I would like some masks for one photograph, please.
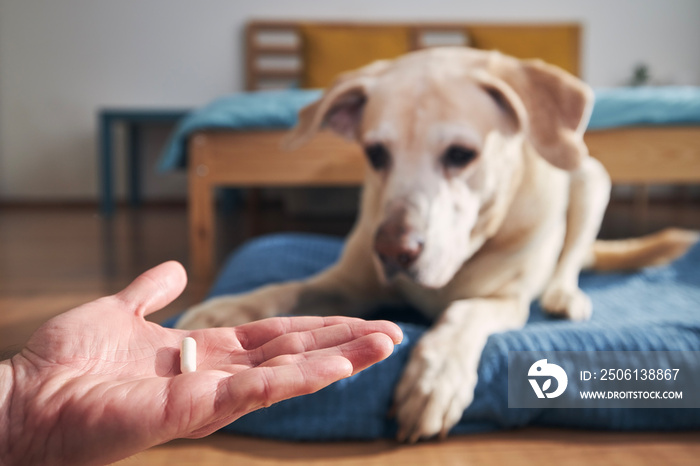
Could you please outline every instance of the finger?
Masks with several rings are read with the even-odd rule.
[[[261,364],[262,367],[273,367],[277,366],[298,364],[315,359],[326,358],[333,356],[340,356],[347,360],[352,364],[353,368],[352,375],[386,358],[392,354],[394,345],[392,341],[387,335],[380,333],[374,333],[354,339],[343,344],[322,349],[295,354],[284,354],[268,360]]]
[[[350,325],[360,322],[369,322],[356,318],[335,316],[331,317],[307,316],[298,316],[294,317],[281,317],[262,320],[236,327],[236,335],[243,348],[249,350],[257,348],[278,337],[289,333],[309,331],[314,329],[344,324]],[[381,322],[381,332],[389,335],[396,344],[400,343],[403,337],[401,330],[396,324],[385,321],[371,321],[375,322]]]
[[[342,356],[332,355],[330,356],[307,359],[294,364],[285,364],[277,366],[259,367],[245,371],[231,377],[229,383],[230,396],[235,399],[248,401],[244,409],[246,413],[256,409],[269,406],[282,400],[315,392],[339,380],[350,376],[354,370],[351,362]]]
[[[114,296],[123,302],[129,311],[141,317],[161,309],[178,297],[183,290],[187,282],[186,273],[182,265],[175,261],[170,261],[161,264],[145,272],[138,277],[126,288]]]
[[[375,333],[384,335],[392,348],[396,336],[394,331],[397,327],[392,323],[380,321],[371,321],[353,320],[330,326],[301,332],[295,332],[282,335],[257,348],[246,355],[251,365],[258,365],[270,359],[283,355],[304,353],[321,349],[335,347]]]
[[[327,325],[335,325],[339,322],[365,322],[360,319],[339,317],[297,316],[299,317],[272,318],[254,322],[236,327],[226,327],[199,329],[188,332],[184,335],[190,336],[197,341],[199,350],[203,356],[202,367],[213,368],[221,367],[221,364],[232,364],[247,367],[258,364],[265,359],[257,355],[257,348],[281,336],[321,328]],[[253,351],[245,351],[251,347]],[[272,358],[278,354],[272,354]]]
[[[286,399],[315,392],[334,382],[350,375],[353,367],[345,358],[334,356],[306,361],[301,363],[274,367],[258,367],[241,372],[215,382],[218,389],[214,392],[210,389],[213,384],[204,379],[210,374],[216,374],[216,371],[205,371],[183,375],[181,380],[189,386],[188,395],[190,400],[196,400],[196,404],[189,406],[193,415],[189,417],[186,425],[179,435],[195,438],[205,436],[227,425],[248,413]],[[195,396],[192,389],[198,390],[208,386],[207,393],[202,392],[200,396]],[[215,400],[211,395],[215,393]]]

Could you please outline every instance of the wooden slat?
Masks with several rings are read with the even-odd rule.
[[[245,48],[246,46],[244,61],[245,59],[245,89],[248,91],[252,91],[258,88],[256,77],[253,72],[254,66],[257,61],[257,55],[255,52],[256,37],[257,31],[254,24],[251,23],[246,26],[245,33]]]
[[[284,55],[288,54],[293,55],[298,55],[301,51],[300,45],[293,44],[295,45],[289,44],[290,45],[280,44],[257,44],[254,46],[258,55]]]
[[[208,132],[199,134],[192,140],[197,151],[206,154],[205,159],[198,159],[199,163],[207,166],[207,170],[200,170],[200,180],[204,178],[209,185],[250,186],[344,186],[360,184],[364,176],[365,164],[361,150],[356,144],[346,141],[330,133],[321,133],[301,149],[292,152],[284,150],[280,147],[282,138],[286,135],[286,131],[248,131],[244,132]]]
[[[363,180],[365,163],[359,147],[330,133],[321,133],[307,145],[297,151],[288,152],[280,148],[280,142],[286,131],[250,131],[246,132],[209,132],[198,135],[194,140],[207,147],[210,183],[238,185],[292,186],[297,185],[330,186],[359,184]],[[700,127],[643,127],[590,131],[586,133],[585,139],[591,154],[605,165],[615,183],[700,183]]]
[[[249,22],[248,25],[249,28],[259,31],[268,30],[296,30],[302,22],[295,21],[275,20],[255,20]]]
[[[592,155],[600,160],[609,172],[614,183],[628,184],[647,183],[700,183],[700,127],[643,127],[590,131],[586,133],[585,140]]]
[[[265,68],[255,67],[251,74],[259,79],[294,79],[299,77],[300,73],[299,69],[290,69],[266,67]]]

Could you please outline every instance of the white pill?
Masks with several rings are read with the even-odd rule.
[[[192,337],[187,337],[182,341],[181,350],[181,363],[180,365],[182,373],[187,373],[196,371],[197,361],[197,353],[196,342]]]

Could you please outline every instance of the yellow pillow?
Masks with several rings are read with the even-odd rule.
[[[302,55],[303,65],[301,86],[307,88],[318,88],[328,86],[338,74],[363,66],[376,60],[394,58],[411,50],[410,34],[408,28],[399,26],[325,26],[308,24],[301,26],[300,33],[302,44]]]
[[[579,39],[578,28],[574,26],[550,26],[544,25],[537,28],[530,26],[525,27],[509,26],[481,26],[467,27],[472,47],[485,50],[498,50],[505,54],[511,55],[521,59],[532,58],[539,58],[551,64],[558,66],[575,75],[579,75],[578,51]]]

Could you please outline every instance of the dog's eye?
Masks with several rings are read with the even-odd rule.
[[[446,168],[462,168],[464,167],[476,158],[477,154],[475,150],[459,146],[450,146],[443,155],[442,159],[443,163]]]
[[[390,155],[387,149],[383,145],[379,144],[375,144],[365,148],[365,152],[370,163],[375,170],[381,170],[385,168],[389,165],[390,159]]]

